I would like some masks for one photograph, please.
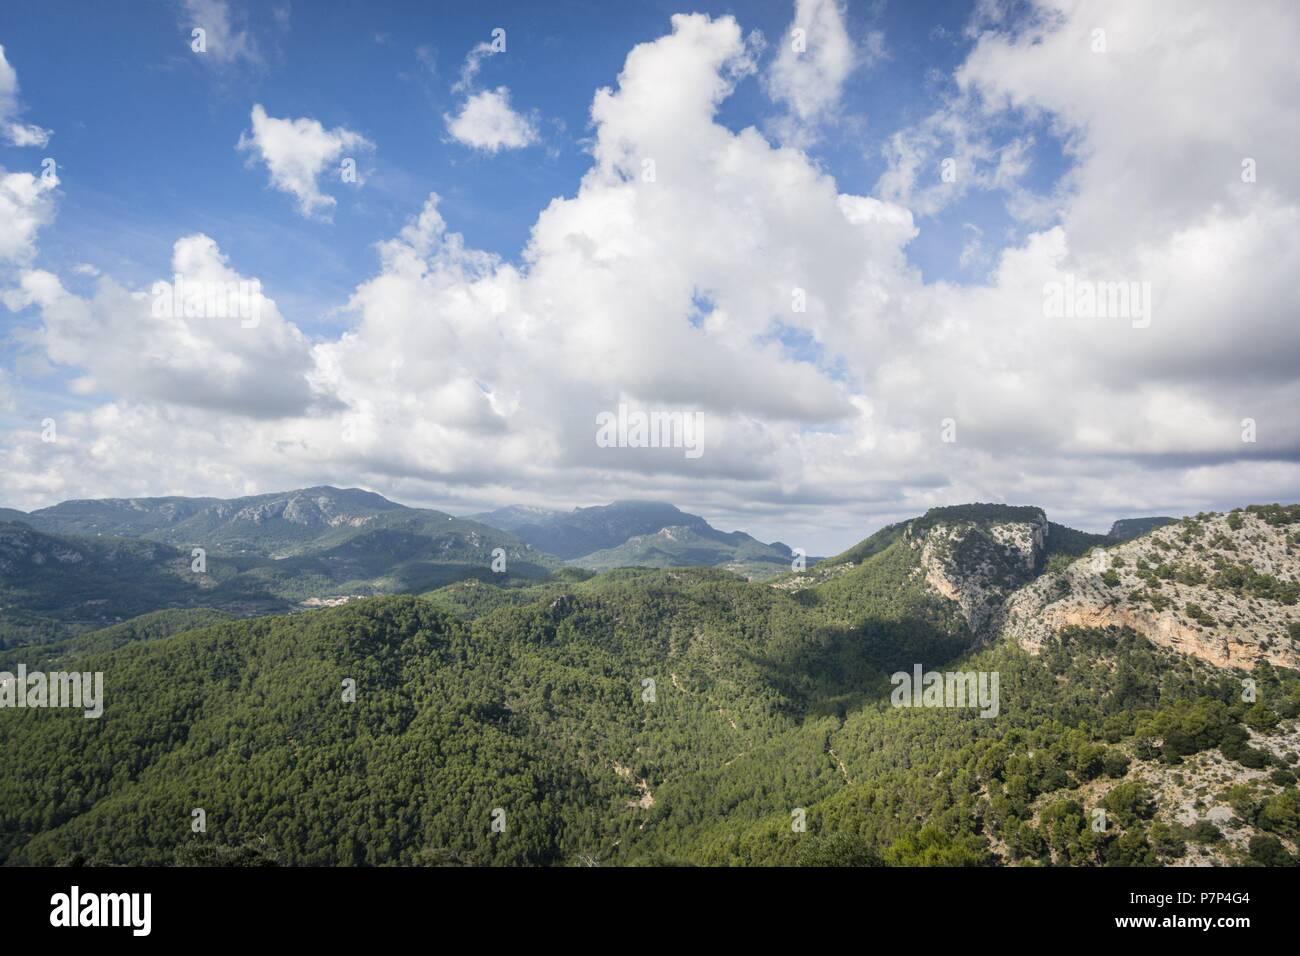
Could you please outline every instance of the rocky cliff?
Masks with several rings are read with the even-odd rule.
[[[1136,539],[1092,552],[1063,568],[1049,572],[1016,592],[1006,605],[1004,635],[1034,652],[1063,626],[1129,627],[1155,644],[1200,658],[1218,667],[1250,667],[1261,661],[1292,668],[1300,667],[1300,506],[1254,506],[1225,514],[1204,514],[1155,529]]]
[[[997,627],[1006,601],[1013,591],[1033,578],[1045,563],[1049,526],[1045,515],[1040,509],[1008,509],[1009,520],[1000,519],[996,512],[990,518],[972,518],[931,513],[907,527],[903,537],[918,553],[919,563],[917,571],[932,590],[957,604],[963,617],[973,633],[982,637]]]

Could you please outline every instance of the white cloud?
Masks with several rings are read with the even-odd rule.
[[[86,299],[67,291],[56,276],[40,269],[26,272],[10,302],[13,307],[36,306],[42,323],[34,339],[54,362],[82,370],[72,389],[82,394],[108,393],[118,398],[264,418],[300,414],[329,400],[311,384],[310,348],[304,336],[281,316],[274,301],[260,293],[260,285],[230,269],[214,240],[200,233],[175,242],[171,275],[146,290],[130,291],[108,277],[100,279],[93,295]],[[178,276],[182,284],[180,298],[173,296]]]
[[[491,43],[481,42],[470,50],[462,66],[458,80],[452,86],[452,92],[465,95],[456,114],[444,114],[444,122],[451,137],[462,144],[490,153],[495,153],[503,149],[518,149],[536,144],[540,139],[536,114],[526,115],[513,109],[510,104],[510,90],[503,85],[491,90],[476,90],[478,76],[484,59],[503,51]]]
[[[739,25],[729,17],[675,16],[671,34],[630,50],[616,86],[594,95],[592,165],[573,194],[553,200],[538,216],[519,266],[467,246],[430,199],[407,227],[379,247],[379,268],[351,297],[352,329],[313,346],[275,312],[266,344],[188,320],[149,327],[132,295],[105,279],[89,301],[67,295],[53,276],[29,272],[23,293],[41,307],[43,341],[52,359],[85,370],[85,387],[109,394],[61,424],[58,448],[13,433],[0,457],[17,505],[138,488],[141,473],[161,489],[224,493],[331,481],[367,485],[412,502],[485,504],[520,499],[574,504],[649,493],[762,530],[798,526],[813,554],[846,544],[879,523],[946,501],[1007,500],[1045,504],[1057,519],[1102,526],[1115,516],[1293,498],[1300,479],[1299,364],[1300,176],[1286,160],[1300,117],[1294,48],[1300,43],[1300,11],[1285,3],[1249,19],[1215,3],[1184,16],[1185,4],[1053,5],[1033,32],[988,23],[955,79],[961,110],[939,106],[919,148],[940,156],[956,142],[986,187],[1018,191],[1028,158],[1025,113],[1062,134],[1077,165],[1052,200],[1056,221],[992,258],[986,282],[968,286],[924,282],[904,253],[930,200],[920,175],[874,197],[849,195],[800,149],[774,147],[754,128],[733,132],[716,121],[717,108],[754,66]],[[595,415],[622,402],[705,414],[705,456],[607,453],[593,444]],[[1155,314],[1146,329],[1125,320],[1045,318],[1044,285],[1068,278],[1151,282]],[[1107,24],[1110,59],[1096,62],[1084,41],[1098,22]],[[186,253],[227,278],[215,247],[193,238]],[[1258,158],[1259,182],[1240,182],[1240,159]],[[1241,418],[1257,419],[1259,443],[1241,444]],[[956,419],[957,442],[940,442],[941,420]],[[1015,130],[1000,142],[988,130],[998,122]],[[791,307],[795,288],[806,293],[806,311]]]
[[[319,180],[325,169],[343,158],[346,152],[369,151],[375,146],[362,135],[341,127],[327,130],[319,121],[310,118],[280,119],[269,116],[260,104],[255,104],[251,114],[252,130],[242,134],[236,148],[261,159],[268,167],[273,187],[296,197],[300,213],[307,217],[317,216],[328,219],[337,199],[320,191]]]
[[[502,85],[496,89],[473,94],[466,99],[457,115],[444,115],[448,131],[453,138],[463,144],[492,153],[505,149],[518,149],[535,144],[539,137],[535,121],[513,110],[510,105],[509,90]]]
[[[842,0],[796,0],[794,18],[779,44],[779,53],[771,65],[765,79],[769,96],[788,107],[790,116],[782,137],[789,138],[799,132],[806,132],[811,125],[833,119],[840,102],[843,84],[855,66],[857,55],[844,23],[845,8]],[[883,55],[883,36],[877,32],[869,35],[866,56],[873,61]]]
[[[496,52],[491,43],[481,42],[471,49],[462,65],[458,81],[452,87],[452,92],[457,93],[469,91],[473,89],[484,58],[492,55]]]
[[[1014,211],[1026,218],[1048,225],[1061,206],[1047,197],[1031,196],[1019,184],[1028,169],[1028,153],[1035,141],[1028,133],[999,144],[981,119],[980,104],[971,96],[956,96],[920,122],[890,135],[882,150],[890,166],[877,182],[876,192],[883,197],[904,204],[921,216],[934,215],[973,189],[1006,191]]]
[[[248,30],[236,26],[228,0],[180,0],[180,25],[188,42],[195,28],[204,30],[205,52],[198,54],[204,62],[217,67],[226,67],[239,63],[259,65],[262,59],[256,40]]]
[[[20,123],[15,120],[20,112],[18,96],[19,90],[16,72],[6,59],[4,46],[0,44],[0,136],[11,145],[22,147],[32,146],[43,147],[48,143],[51,132],[38,126]]]
[[[1075,194],[1067,224],[1073,246],[1111,243],[1119,212],[1126,228],[1159,237],[1201,218],[1212,208],[1240,211],[1267,203],[1269,195],[1289,204],[1300,199],[1300,170],[1289,158],[1300,135],[1300,113],[1293,100],[1300,83],[1300,59],[1281,52],[1296,39],[1300,11],[1284,0],[1262,3],[1251,17],[1236,16],[1210,2],[1190,13],[1180,4],[1068,3],[1063,0],[1042,0],[1043,15],[1021,31],[985,32],[955,76],[958,87],[976,97],[988,115],[1015,115],[1015,111],[1048,118],[1079,163],[1070,181]],[[1251,188],[1240,182],[1241,161],[1248,156],[1270,172]],[[1223,70],[1221,57],[1226,49],[1248,60],[1240,69]],[[1093,31],[1105,26],[1106,52],[1092,52]]]
[[[984,244],[984,233],[980,227],[972,223],[963,223],[964,240],[959,257],[959,266],[963,269],[986,267],[990,264],[991,260]]]
[[[22,172],[8,172],[0,166],[0,264],[8,263],[21,265],[30,262],[36,254],[35,237],[39,229],[50,222],[54,214],[53,191],[58,183],[57,178]]]

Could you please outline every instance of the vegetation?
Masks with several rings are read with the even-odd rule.
[[[153,640],[144,621],[130,644],[100,633],[67,650],[78,668],[105,672],[108,702],[102,721],[56,710],[13,712],[0,723],[0,747],[13,756],[0,783],[0,858],[14,863],[359,864],[621,864],[985,865],[999,861],[1070,865],[1160,864],[1206,832],[1174,830],[1157,816],[1151,793],[1127,778],[1132,759],[1176,761],[1213,746],[1271,764],[1275,759],[1243,742],[1260,716],[1242,702],[1233,676],[1159,650],[1127,631],[1066,630],[1036,658],[1008,645],[968,653],[970,636],[951,608],[915,583],[914,549],[897,539],[849,571],[806,591],[787,593],[714,570],[624,571],[509,588],[463,583],[417,597],[379,598],[308,614],[215,623]],[[969,710],[890,707],[888,674],[920,661],[928,668],[998,671],[1002,712],[993,720]],[[1284,854],[1297,820],[1293,786],[1252,794],[1244,808],[1259,833],[1275,835]],[[1261,700],[1300,702],[1296,676],[1263,668],[1255,674]],[[1107,781],[1098,798],[1079,796],[1088,781]],[[191,832],[195,808],[206,811],[206,832]],[[1282,859],[1266,841],[1250,859]],[[344,681],[355,680],[356,702],[344,701]],[[1095,809],[1107,812],[1107,827],[1093,828]]]
[[[43,645],[10,648],[0,663],[103,672],[106,695],[103,719],[88,720],[75,710],[27,709],[0,713],[0,863],[168,864],[197,865],[792,865],[805,866],[1162,865],[1209,847],[1237,862],[1271,866],[1292,862],[1300,828],[1295,761],[1260,743],[1300,715],[1300,674],[1263,665],[1255,668],[1252,700],[1243,700],[1241,676],[1157,647],[1127,629],[1062,629],[1033,656],[1013,644],[976,645],[958,606],[926,587],[915,539],[895,525],[834,560],[838,571],[800,589],[752,584],[717,568],[560,570],[539,578],[497,576],[447,582],[422,594],[364,599],[326,610],[240,620],[203,608],[172,608]],[[1242,768],[1241,781],[1220,798],[1232,807],[1231,840],[1208,818],[1184,826],[1146,779],[1151,772],[1178,773],[1211,750]],[[982,718],[977,708],[892,706],[890,674],[925,669],[998,674],[999,714]],[[1002,506],[976,506],[959,520],[1002,520]]]

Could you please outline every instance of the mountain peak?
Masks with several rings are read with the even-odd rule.
[[[934,507],[930,509],[922,516],[909,523],[915,529],[921,529],[943,523],[960,522],[972,522],[989,524],[1002,523],[1041,523],[1046,521],[1046,512],[1040,507],[977,502],[968,504]]]

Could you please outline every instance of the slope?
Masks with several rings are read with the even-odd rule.
[[[1119,627],[1059,629],[1031,653],[1013,640],[974,646],[983,604],[960,596],[1011,587],[1046,564],[1045,521],[1025,512],[946,513],[914,520],[850,551],[856,560],[763,586],[714,569],[627,570],[507,589],[463,582],[435,591],[430,600],[382,597],[308,615],[226,623],[91,654],[72,652],[66,664],[105,672],[108,703],[98,723],[65,711],[16,711],[0,722],[0,748],[17,756],[0,782],[0,859],[15,863],[188,861],[251,858],[290,863],[808,863],[1140,865],[1194,860],[1234,863],[1289,860],[1300,832],[1295,771],[1300,675],[1260,663],[1250,671],[1218,668]],[[892,707],[890,673],[926,667],[999,674],[1001,707],[991,719],[968,707]],[[49,752],[80,772],[72,783],[48,772]],[[208,832],[190,832],[193,808],[206,809]],[[1256,702],[1241,699],[1245,675],[1255,680]],[[1110,821],[1100,834],[1089,825],[1099,808]],[[355,703],[341,692],[355,680]]]

